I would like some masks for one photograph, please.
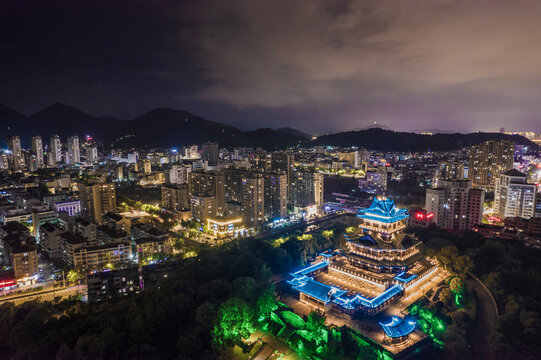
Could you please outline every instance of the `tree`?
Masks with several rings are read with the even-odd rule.
[[[439,297],[440,300],[445,306],[450,307],[454,300],[454,296],[450,289],[446,288],[445,288],[440,292]]]
[[[466,274],[471,271],[473,270],[474,266],[473,260],[467,255],[461,255],[453,262],[453,266],[454,270],[457,274],[463,278],[465,278]]]
[[[67,277],[69,282],[72,283],[77,283],[81,278],[82,280],[83,276],[81,272],[75,269],[70,269],[67,275]]]
[[[256,307],[257,311],[257,316],[259,317],[266,316],[278,308],[277,303],[274,296],[273,286],[271,288],[267,290],[258,298]]]
[[[178,237],[173,240],[173,248],[178,251],[182,250],[182,249],[184,245],[184,240],[180,237]]]
[[[345,232],[349,234],[354,233],[356,230],[356,228],[352,226],[347,228],[346,228]]]
[[[220,306],[212,332],[213,341],[216,348],[221,349],[234,344],[243,338],[247,338],[255,330],[254,325],[254,315],[253,311],[245,301],[239,298],[231,298]]]
[[[438,259],[447,270],[447,266],[453,263],[458,256],[458,250],[456,246],[452,245],[450,246],[444,246],[440,251],[438,255]]]
[[[327,333],[325,323],[326,318],[325,314],[319,311],[311,311],[306,321],[306,328],[311,334],[317,345],[321,342],[327,342]]]
[[[464,288],[464,284],[462,280],[458,277],[453,277],[450,282],[449,285],[449,286],[451,290],[454,294],[460,294],[463,290]]]
[[[333,231],[331,230],[324,230],[322,233],[322,235],[324,238],[328,240],[333,237]]]

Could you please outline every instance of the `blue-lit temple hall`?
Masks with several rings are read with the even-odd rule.
[[[292,278],[288,282],[299,294],[299,300],[325,312],[332,306],[351,316],[359,311],[372,315],[377,314],[387,306],[399,298],[408,297],[433,278],[438,272],[438,266],[421,252],[419,240],[403,231],[407,227],[408,210],[398,208],[390,198],[386,199],[374,199],[370,207],[360,210],[357,216],[361,222],[356,232],[345,235],[347,246],[343,249],[322,253],[313,264],[292,274]]]

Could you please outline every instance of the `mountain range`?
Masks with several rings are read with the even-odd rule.
[[[29,147],[32,136],[38,134],[42,136],[44,143],[48,143],[51,134],[59,134],[63,140],[68,136],[75,134],[81,136],[88,135],[107,144],[114,144],[119,147],[145,146],[154,147],[169,147],[199,144],[208,141],[217,141],[224,147],[242,146],[261,147],[270,150],[302,145],[358,146],[373,150],[392,151],[422,151],[430,149],[436,151],[455,150],[487,140],[509,138],[518,143],[537,148],[535,144],[521,136],[496,133],[444,134],[424,135],[406,132],[396,132],[378,127],[373,127],[362,130],[342,132],[324,135],[314,138],[309,134],[287,127],[278,129],[262,128],[250,131],[246,131],[221,123],[210,121],[186,111],[166,108],[157,108],[131,120],[122,120],[107,116],[92,116],[73,107],[57,103],[30,116],[23,115],[0,103],[0,142],[5,144],[6,135],[19,134],[24,147]]]

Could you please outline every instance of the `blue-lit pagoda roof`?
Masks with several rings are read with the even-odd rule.
[[[298,280],[298,285],[293,285],[293,289],[306,294],[326,304],[330,302],[334,296],[340,296],[347,292],[336,287],[324,284],[314,280],[311,278],[306,278],[306,281],[303,282]]]
[[[383,304],[394,296],[399,294],[405,289],[398,285],[394,285],[387,289],[382,293],[375,297],[371,299],[365,297],[359,294],[352,297],[348,297],[346,292],[343,294],[337,294],[335,299],[332,301],[335,303],[346,309],[355,309],[360,306],[361,306],[367,309],[374,309],[378,307]]]
[[[396,206],[394,202],[391,198],[384,199],[380,199],[374,198],[372,204],[367,208],[359,210],[358,217],[369,220],[391,223],[397,222],[408,218],[407,209],[401,209]]]
[[[397,338],[405,336],[409,334],[415,330],[416,322],[412,320],[408,320],[397,316],[392,316],[389,322],[383,323],[379,323],[382,328],[387,336],[393,338]]]

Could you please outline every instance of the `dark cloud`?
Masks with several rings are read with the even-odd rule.
[[[64,102],[92,113],[131,117],[158,105],[183,108],[212,119],[248,128],[291,126],[316,133],[362,127],[375,121],[402,130],[437,128],[462,131],[496,130],[500,127],[541,130],[537,116],[541,110],[538,95],[541,89],[541,48],[537,45],[541,24],[538,20],[541,3],[534,1],[481,0],[477,1],[324,1],[302,0],[245,1],[235,0],[129,1],[23,1],[2,5],[0,23],[0,101],[25,112],[35,111],[54,102]]]

